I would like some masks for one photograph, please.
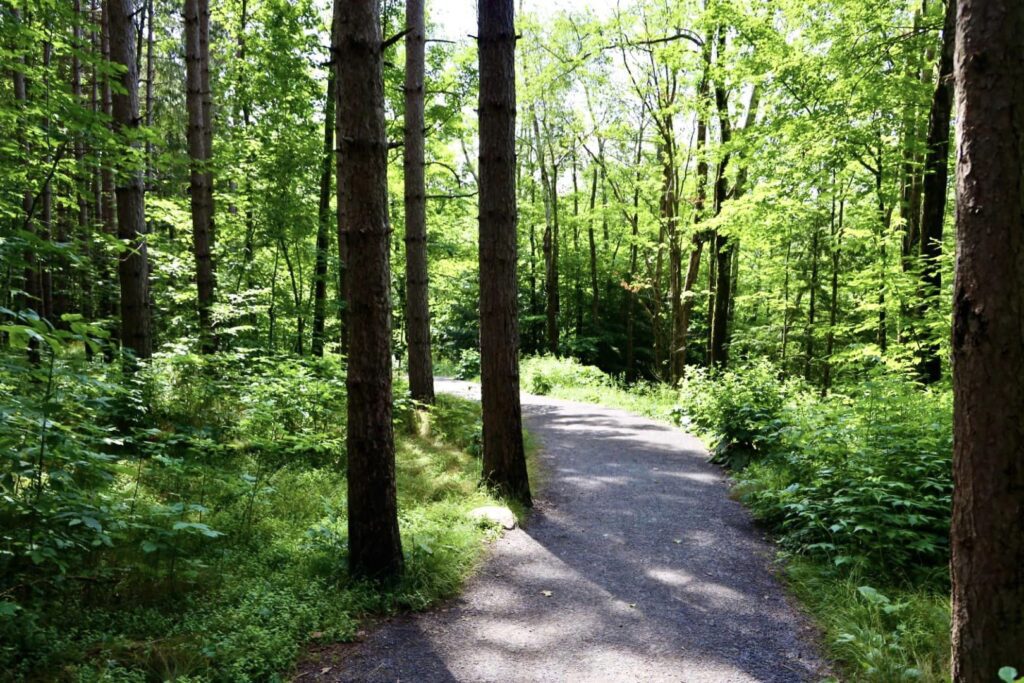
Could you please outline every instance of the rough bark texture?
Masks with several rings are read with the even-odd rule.
[[[1007,0],[960,0],[957,21],[956,86],[958,91],[957,254],[952,344],[954,388],[954,490],[951,539],[953,681],[972,683],[994,680],[999,667],[1010,666],[1024,672],[1024,419],[1024,199],[1024,4]]]
[[[148,280],[149,268],[145,237],[144,190],[142,169],[129,160],[130,168],[123,168],[117,175],[116,191],[118,237],[127,248],[119,257],[121,340],[124,347],[131,350],[138,358],[148,358],[152,351],[152,344]],[[138,78],[135,54],[135,32],[132,20],[134,13],[131,0],[107,0],[107,12],[111,61],[124,67],[120,77],[120,88],[112,96],[113,123],[115,133],[126,136],[127,141],[135,138],[134,130],[139,127],[138,100]]]
[[[201,345],[205,353],[214,349],[212,310],[215,288],[214,266],[212,257],[213,239],[213,213],[211,177],[208,171],[209,153],[206,116],[211,108],[204,103],[208,79],[208,54],[205,58],[203,48],[207,43],[203,38],[204,13],[208,13],[207,0],[184,0],[184,28],[186,75],[186,103],[188,115],[187,139],[191,163],[190,180],[191,210],[193,229],[193,244],[196,266],[197,301],[200,327]]]
[[[347,380],[348,430],[347,434],[349,565],[352,575],[391,580],[402,572],[403,562],[397,516],[392,408],[392,386],[389,224],[387,210],[387,145],[385,131],[380,0],[336,0],[341,4],[337,54],[340,64],[338,87],[343,96],[340,100],[340,150],[345,163],[341,164],[341,217],[347,228],[346,238],[350,260],[349,276],[358,286],[349,287],[349,354]]]
[[[334,1],[331,38],[333,67],[335,75],[335,129],[336,151],[335,159],[336,167],[336,223],[338,246],[339,270],[338,274],[339,328],[339,342],[343,355],[348,353],[348,284],[347,274],[348,252],[346,240],[346,227],[342,214],[342,182],[343,160],[341,141],[341,108],[340,104],[343,93],[341,89],[340,72],[342,67],[338,48],[340,39],[342,8],[343,3],[339,0]]]
[[[320,193],[318,211],[318,225],[314,279],[314,306],[311,351],[314,356],[323,357],[326,312],[326,303],[328,264],[328,252],[330,240],[330,202],[332,187],[332,168],[334,164],[334,143],[336,84],[334,69],[329,73],[325,105],[324,141],[320,183]]]
[[[480,329],[483,426],[483,477],[488,484],[528,505],[531,501],[522,436],[522,421],[519,388],[517,289],[516,271],[517,261],[515,162],[515,37],[513,0],[479,0],[479,150],[479,223],[481,324]]]
[[[924,196],[920,226],[921,236],[920,252],[924,261],[923,284],[924,293],[931,296],[938,296],[941,290],[941,269],[938,259],[941,255],[947,193],[950,122],[954,92],[953,75],[957,0],[947,0],[943,31],[943,39],[936,86],[933,96],[929,118],[923,185]],[[940,381],[942,373],[942,361],[939,347],[926,332],[924,336],[925,357],[920,368],[922,377],[929,382]]]
[[[417,401],[432,403],[434,399],[433,372],[431,349],[428,285],[424,142],[424,68],[425,52],[424,9],[423,0],[406,0],[406,24],[409,32],[406,37],[405,107],[404,134],[405,234],[406,256],[406,324],[408,347],[408,366],[410,395]]]

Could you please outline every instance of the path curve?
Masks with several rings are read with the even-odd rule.
[[[794,608],[771,568],[773,552],[740,504],[730,499],[726,480],[697,439],[671,427],[621,411],[549,398],[523,395],[527,427],[539,439],[545,480],[526,528],[509,532],[494,544],[487,560],[459,597],[437,611],[391,619],[372,631],[337,662],[322,661],[301,680],[388,682],[525,682],[555,681],[796,682],[820,680],[827,669],[815,652],[812,627]],[[465,382],[437,379],[436,390],[478,399],[478,388]]]

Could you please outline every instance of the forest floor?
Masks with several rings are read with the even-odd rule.
[[[731,498],[724,473],[712,464],[701,441],[675,428],[617,410],[545,397],[523,396],[528,429],[539,441],[543,486],[535,497],[535,508],[524,524],[494,543],[488,558],[460,597],[432,612],[396,617],[370,628],[359,643],[326,647],[301,666],[298,681],[685,681],[689,683],[735,681],[816,681],[828,675],[828,667],[817,652],[815,628],[794,606],[773,566],[773,549],[754,525],[747,510]],[[465,382],[438,380],[437,390],[476,398],[479,388]]]

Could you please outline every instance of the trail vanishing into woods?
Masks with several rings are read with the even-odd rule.
[[[543,478],[534,512],[521,528],[505,533],[461,596],[437,611],[394,618],[373,629],[362,642],[332,651],[328,658],[306,669],[300,680],[393,682],[512,681],[592,681],[779,682],[820,680],[826,669],[813,644],[814,630],[793,607],[772,569],[772,550],[741,505],[730,498],[724,474],[710,462],[702,443],[681,431],[625,412],[544,397],[523,396],[527,427],[540,440]],[[479,388],[465,382],[438,379],[437,390],[478,399]]]

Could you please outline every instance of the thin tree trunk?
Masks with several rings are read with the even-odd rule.
[[[325,106],[324,141],[320,183],[320,192],[318,212],[318,229],[316,243],[316,256],[314,276],[314,305],[312,330],[311,351],[314,356],[322,357],[324,350],[326,314],[326,300],[331,219],[330,212],[330,204],[332,185],[332,169],[334,162],[335,94],[336,86],[334,68],[329,72]]]
[[[952,680],[971,683],[993,680],[1001,666],[1024,670],[1024,421],[1024,286],[1024,88],[1024,3],[958,0],[956,72],[958,137],[957,200],[957,258],[952,331],[954,411],[952,546]]]
[[[829,328],[826,340],[826,349],[822,383],[822,394],[826,395],[831,389],[832,382],[833,362],[832,357],[834,350],[835,332],[838,316],[839,271],[841,256],[841,243],[843,231],[845,199],[839,199],[838,222],[835,218],[835,210],[833,205],[832,240],[832,256],[831,289],[829,319]]]
[[[203,56],[204,0],[184,0],[184,30],[186,65],[186,102],[188,113],[188,144],[191,161],[190,178],[191,210],[193,229],[193,244],[196,267],[197,299],[201,349],[206,354],[215,349],[212,309],[215,292],[215,273],[212,255],[213,243],[213,220],[212,191],[209,185],[211,176],[208,172],[209,152],[207,148],[207,125],[204,118],[207,111],[204,101],[204,68],[208,70],[208,59]]]
[[[531,499],[523,442],[519,387],[517,289],[517,260],[515,162],[515,33],[513,0],[478,0],[479,30],[479,217],[482,411],[483,419],[483,479],[503,494],[530,505]]]
[[[147,252],[144,201],[143,170],[130,158],[127,166],[119,169],[116,191],[118,227],[118,236],[127,249],[119,257],[121,333],[122,344],[140,358],[148,358],[152,351],[152,341],[148,286],[149,265]],[[125,146],[134,147],[140,122],[138,114],[138,81],[135,56],[135,32],[132,25],[134,10],[131,0],[107,0],[111,61],[125,68],[120,76],[120,89],[112,98],[114,133],[125,137]]]
[[[427,247],[424,136],[424,69],[425,51],[424,0],[406,0],[406,24],[409,32],[406,36],[404,147],[403,151],[405,195],[406,295],[406,330],[408,342],[408,366],[410,394],[413,399],[425,403],[434,403],[434,394],[431,349]]]
[[[817,292],[819,284],[819,256],[820,228],[816,223],[813,228],[811,251],[811,274],[809,286],[809,302],[807,324],[805,335],[805,358],[804,377],[810,383],[812,376],[814,353],[814,330],[816,322],[816,314]]]
[[[340,56],[342,10],[343,0],[334,0],[332,27],[332,59],[336,82],[335,95],[336,99],[335,106],[336,174],[336,224],[338,244],[338,290],[339,342],[342,354],[348,354],[349,348],[348,303],[348,265],[347,227],[343,218],[343,189],[342,178],[344,163],[342,147],[342,127],[341,100],[344,94],[341,89],[341,71],[343,67]]]
[[[403,562],[397,515],[394,438],[392,423],[392,384],[389,223],[387,211],[387,145],[384,116],[384,84],[379,0],[335,0],[341,4],[339,37],[336,56],[340,65],[338,84],[340,125],[339,145],[343,160],[340,177],[342,214],[350,263],[349,277],[359,285],[348,289],[350,329],[347,381],[348,429],[347,433],[349,569],[354,576],[391,580],[402,574]]]
[[[714,236],[715,281],[709,350],[709,365],[725,366],[727,362],[727,351],[729,342],[728,313],[731,306],[733,242],[716,232]],[[729,118],[727,93],[722,82],[715,82],[715,99],[719,122],[721,145],[727,148],[731,138],[731,123]],[[725,153],[716,170],[715,197],[714,214],[719,215],[727,195],[728,181],[726,173],[731,155]],[[725,45],[725,31],[719,28],[718,37],[718,55],[723,53]]]
[[[591,329],[595,335],[600,331],[599,309],[599,302],[600,296],[598,280],[598,273],[597,254],[594,225],[599,169],[595,166],[593,172],[593,176],[589,207],[590,211],[590,217],[588,225],[588,230],[590,277],[590,282],[592,290],[591,301]]]
[[[954,64],[957,0],[946,0],[943,39],[936,85],[930,109],[923,184],[924,192],[921,225],[921,254],[923,262],[923,306],[927,307],[930,301],[938,302],[942,289],[940,256],[941,256],[947,193],[950,125],[951,110],[954,96],[953,72]],[[942,375],[941,347],[926,330],[922,336],[924,356],[920,369],[921,375],[926,382],[938,382]]]

